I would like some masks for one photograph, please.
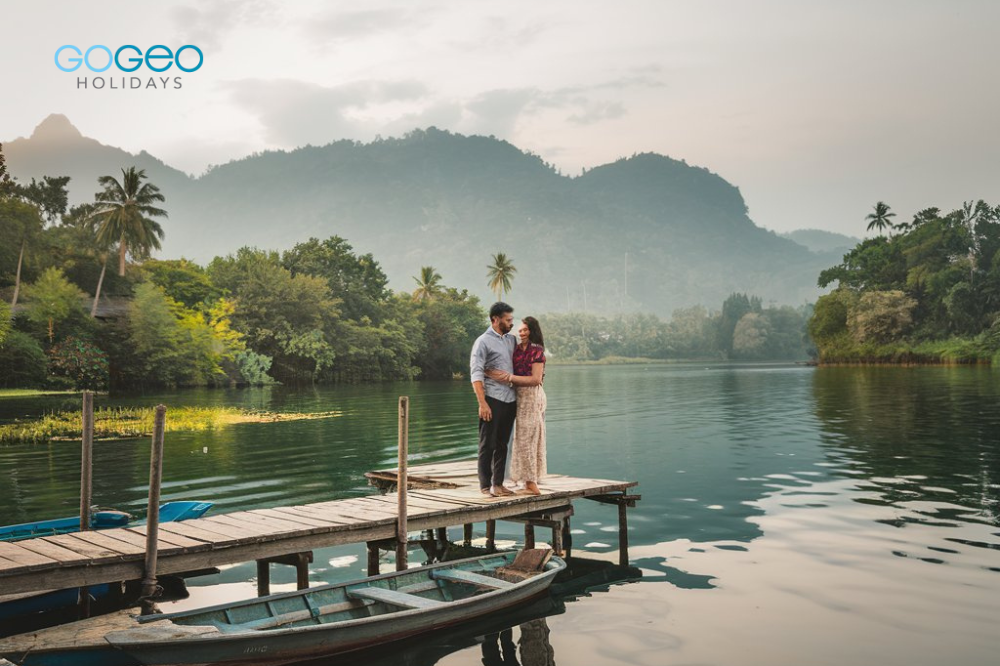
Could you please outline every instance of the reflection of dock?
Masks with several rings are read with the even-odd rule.
[[[364,542],[369,546],[369,569],[378,564],[378,549],[395,537],[397,496],[393,493],[311,504],[236,512],[159,525],[157,574],[167,574],[199,570],[257,560],[260,578],[266,582],[268,561],[291,563],[299,567],[299,586],[308,585],[307,568],[313,549]],[[541,483],[541,496],[484,497],[479,491],[474,461],[409,467],[408,531],[437,530],[440,539],[449,527],[465,525],[465,539],[470,541],[473,523],[486,522],[488,543],[491,547],[497,519],[524,522],[526,538],[533,538],[534,525],[553,527],[553,547],[562,551],[561,538],[567,530],[573,499],[586,498],[619,505],[622,558],[627,562],[626,506],[634,506],[638,496],[626,494],[636,483],[552,475]],[[75,587],[142,578],[145,553],[145,526],[75,533],[0,544],[0,595]],[[372,484],[385,488],[394,485],[394,470],[368,473]]]

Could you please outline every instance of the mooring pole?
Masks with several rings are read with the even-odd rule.
[[[93,435],[94,425],[93,402],[93,393],[86,390],[83,394],[82,415],[81,482],[80,487],[80,531],[87,531],[91,529],[92,480],[93,472]],[[85,586],[79,589],[79,614],[82,619],[90,616],[90,602],[89,587]]]
[[[142,583],[142,615],[148,615],[156,611],[153,599],[157,584],[156,572],[158,539],[159,509],[162,475],[165,420],[166,407],[160,403],[155,409],[150,465],[149,497],[148,501],[145,567],[145,573]]]
[[[398,506],[398,518],[396,536],[396,571],[402,571],[407,569],[408,550],[407,537],[408,532],[407,527],[408,442],[409,400],[407,396],[401,396],[399,400],[398,413],[399,417],[398,432],[398,469],[397,484]]]
[[[627,500],[621,499],[618,503],[619,531],[619,566],[626,567],[629,565],[629,558],[628,549],[629,545],[628,540],[627,507]]]

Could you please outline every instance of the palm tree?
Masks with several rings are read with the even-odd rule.
[[[167,213],[152,203],[166,201],[158,187],[150,183],[142,183],[146,178],[145,171],[130,167],[122,170],[123,177],[121,182],[112,176],[102,176],[97,180],[105,190],[94,195],[99,208],[93,215],[98,222],[97,233],[97,244],[107,245],[118,242],[119,264],[119,275],[124,276],[127,252],[135,258],[147,257],[152,249],[161,249],[160,241],[164,236],[163,228],[151,217],[166,217]]]
[[[441,282],[442,278],[432,266],[425,266],[421,268],[420,277],[412,277],[419,287],[412,294],[414,301],[428,301],[432,300],[441,293],[442,287]]]
[[[869,221],[867,228],[869,232],[875,227],[881,234],[885,228],[894,228],[890,218],[895,217],[895,213],[890,212],[890,207],[882,201],[878,201],[874,207],[874,212],[867,215],[865,219]]]
[[[501,252],[493,255],[493,264],[488,266],[488,284],[490,288],[497,296],[497,300],[502,300],[503,296],[511,291],[511,284],[513,276],[516,272],[516,268],[512,263],[505,253]]]

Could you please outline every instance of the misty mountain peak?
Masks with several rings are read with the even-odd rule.
[[[36,127],[32,134],[31,139],[41,141],[50,141],[54,142],[70,140],[76,140],[82,138],[82,134],[70,121],[64,114],[51,114]]]

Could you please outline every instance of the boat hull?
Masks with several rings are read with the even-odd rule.
[[[380,621],[347,623],[339,625],[322,625],[284,632],[260,632],[252,636],[235,635],[209,639],[185,640],[182,646],[175,642],[119,647],[141,666],[259,666],[265,663],[272,666],[364,649],[452,626],[525,603],[546,592],[551,579],[557,572],[553,571],[551,576],[542,574],[546,577],[503,597],[476,602],[476,598],[454,603],[434,610],[412,610],[372,618]]]

